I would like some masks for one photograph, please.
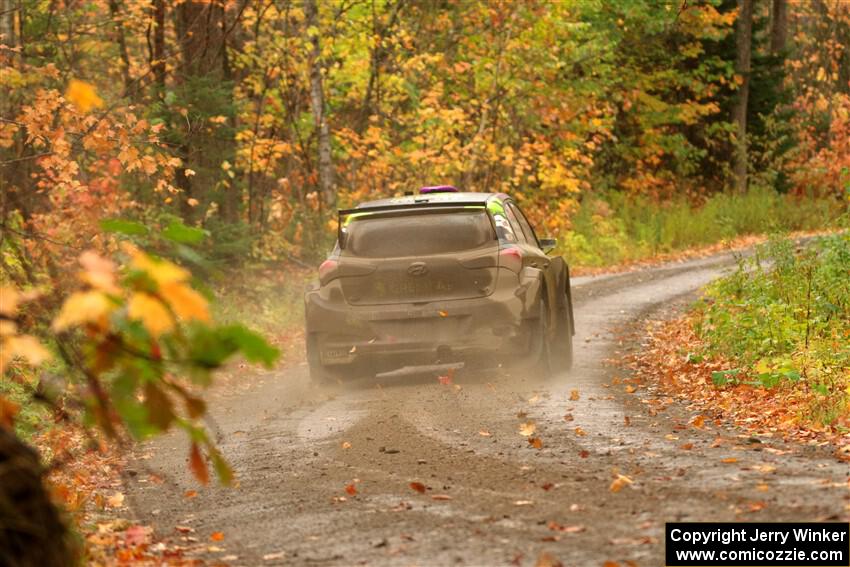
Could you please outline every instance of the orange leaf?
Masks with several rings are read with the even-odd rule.
[[[358,492],[356,486],[352,483],[347,485],[346,485],[345,489],[346,493],[352,496],[356,495]]]
[[[196,479],[202,484],[206,485],[209,481],[209,474],[206,463],[203,457],[199,447],[196,443],[193,442],[190,451],[190,468]]]
[[[721,460],[722,463],[726,463],[729,464],[735,463],[738,461],[737,458],[731,457],[730,458],[726,458]]]
[[[543,448],[543,443],[541,439],[537,437],[529,437],[528,439],[528,443],[534,448],[539,450]]]
[[[702,415],[698,415],[691,420],[691,425],[696,428],[701,429],[705,426],[704,425],[705,417]]]
[[[184,497],[188,499],[194,498],[198,495],[197,491],[193,490],[188,490],[184,492]]]
[[[609,488],[610,492],[616,493],[622,490],[626,486],[632,484],[633,482],[629,477],[622,475],[618,475],[612,482]]]
[[[570,394],[569,400],[572,401],[577,401],[580,399],[580,395],[579,390],[573,389]]]
[[[211,534],[210,539],[213,541],[222,541],[224,538],[224,533],[220,531],[216,531]]]
[[[423,484],[419,482],[411,482],[409,485],[411,489],[415,490],[416,492],[423,493],[426,491],[426,486]]]

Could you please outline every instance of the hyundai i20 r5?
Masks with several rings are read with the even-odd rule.
[[[458,192],[450,187],[424,188],[420,194],[363,203],[354,209],[339,211],[338,239],[332,252],[319,268],[319,282],[312,284],[305,295],[307,357],[312,377],[318,381],[385,372],[402,367],[477,361],[479,365],[493,366],[521,360],[530,361],[544,374],[568,370],[572,365],[574,328],[568,264],[560,257],[547,256],[556,242],[537,238],[533,228],[515,202],[506,194]]]

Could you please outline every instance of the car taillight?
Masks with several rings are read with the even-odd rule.
[[[522,269],[522,253],[520,249],[513,246],[500,249],[499,256],[499,265],[509,269],[517,273],[520,273]]]
[[[318,271],[319,278],[321,285],[326,283],[335,277],[339,264],[338,260],[331,259],[327,259],[319,266]]]

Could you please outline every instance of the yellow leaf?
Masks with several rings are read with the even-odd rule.
[[[86,113],[95,108],[99,108],[103,106],[103,101],[97,94],[96,90],[91,84],[75,79],[71,79],[68,84],[65,94],[65,98],[76,106],[79,111]]]
[[[169,304],[178,317],[185,320],[197,320],[207,322],[210,320],[207,301],[202,295],[187,285],[176,282],[171,282],[160,285],[160,294]]]
[[[528,422],[520,425],[519,430],[520,435],[528,437],[534,434],[536,430],[536,425],[532,422]]]
[[[2,286],[0,289],[0,315],[14,316],[17,310],[17,307],[20,301],[20,295],[15,288],[8,286]]]
[[[141,321],[143,325],[153,337],[158,337],[165,332],[171,331],[174,327],[173,318],[166,308],[158,299],[151,295],[143,292],[136,292],[130,299],[128,305],[128,316],[132,319]]]
[[[90,323],[96,324],[101,327],[106,327],[106,318],[115,306],[104,293],[94,290],[80,292],[75,292],[65,300],[59,314],[53,322],[52,327],[54,331],[62,331],[74,326]]]
[[[36,338],[29,335],[23,335],[19,336],[6,336],[0,343],[0,375],[4,372],[8,364],[15,358],[22,358],[29,364],[33,366],[38,366],[43,362],[50,358],[50,353]]]
[[[187,281],[190,275],[188,271],[170,262],[163,260],[157,260],[151,257],[132,246],[127,246],[126,249],[132,258],[131,264],[133,268],[146,272],[160,287],[170,283]]]
[[[623,489],[624,487],[633,483],[633,482],[629,477],[622,475],[618,475],[612,482],[609,488],[610,492],[616,493]]]
[[[571,389],[570,398],[569,396],[570,401],[578,401],[580,398],[580,394],[578,390],[574,389],[572,391]]]

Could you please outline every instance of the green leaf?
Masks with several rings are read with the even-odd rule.
[[[186,226],[181,221],[173,221],[160,233],[163,237],[174,242],[182,244],[199,244],[207,235],[207,231],[198,228]]]
[[[140,223],[123,219],[119,219],[104,219],[100,221],[100,226],[103,231],[107,232],[116,233],[133,236],[139,236],[148,234],[148,228],[144,225]]]
[[[226,337],[232,341],[247,360],[251,362],[258,362],[269,368],[275,363],[280,354],[279,349],[270,345],[262,336],[239,325],[230,325],[220,329]]]
[[[232,484],[234,476],[233,470],[216,448],[209,446],[208,449],[208,453],[213,463],[214,468],[221,483],[226,486],[230,486]]]

